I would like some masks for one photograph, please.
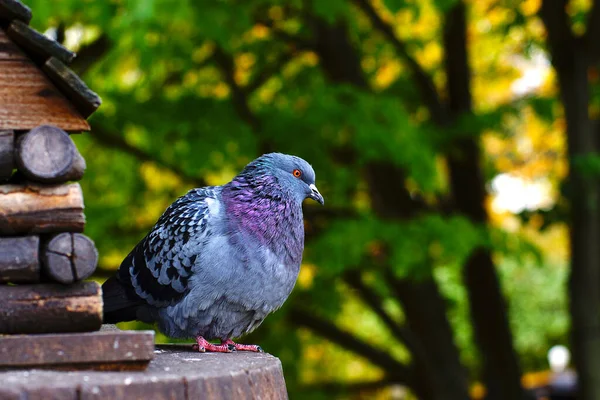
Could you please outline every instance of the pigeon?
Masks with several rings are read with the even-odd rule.
[[[292,291],[300,269],[304,246],[303,201],[308,197],[324,205],[324,200],[315,184],[315,174],[311,165],[299,157],[278,153],[268,153],[251,162],[230,182],[222,186],[213,186],[193,189],[169,206],[148,234],[138,243],[124,260],[116,273],[103,284],[104,323],[136,320],[157,324],[159,330],[168,337],[195,339],[195,349],[201,352],[263,351],[260,346],[239,344],[232,340],[255,330],[268,315],[281,307]],[[210,343],[220,339],[220,344]]]

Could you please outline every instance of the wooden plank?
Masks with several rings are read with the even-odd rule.
[[[14,167],[14,135],[13,131],[0,131],[0,181],[8,179],[12,174]]]
[[[41,125],[53,125],[68,132],[89,131],[89,124],[41,70],[36,66],[32,60],[25,58],[20,50],[15,50],[15,46],[2,29],[0,29],[0,88],[0,130],[29,130]]]
[[[9,21],[16,19],[20,20],[28,24],[32,18],[32,14],[30,8],[26,6],[18,0],[0,0],[0,20]]]
[[[101,290],[99,284],[95,282],[78,282],[68,286],[57,284],[27,284],[12,286],[0,285],[0,333],[11,334],[25,333],[72,332],[84,332],[98,330],[102,322],[102,303]],[[0,351],[3,355],[0,359],[4,360],[5,354]]]
[[[7,282],[17,283],[26,282],[37,282],[40,278],[39,249],[39,237],[35,236],[28,236],[24,237],[0,237],[0,282],[4,283]]]
[[[146,371],[136,372],[63,371],[33,370],[0,372],[0,392],[17,389],[22,398],[29,398],[28,393],[45,391],[49,397],[58,389],[75,388],[81,395],[80,399],[180,399],[184,400],[199,399],[213,400],[222,399],[244,399],[283,400],[288,398],[281,364],[277,358],[264,353],[245,353],[241,352],[229,354],[199,353],[191,351],[191,346],[159,346]]]
[[[61,61],[68,64],[74,59],[75,54],[67,49],[57,42],[31,28],[26,24],[18,20],[14,20],[9,26],[6,32],[10,38],[30,55],[34,59],[43,63],[50,57],[55,57]]]
[[[52,379],[43,379],[44,387],[32,385],[27,389],[23,383],[23,378],[31,378],[30,371],[18,370],[12,375],[6,377],[0,390],[0,400],[10,399],[14,398],[18,400],[79,400],[79,398],[76,387],[71,387],[63,381]],[[10,397],[14,394],[17,397]]]
[[[27,400],[80,400],[79,394],[77,388],[69,387],[65,387],[64,383],[51,381],[47,383],[47,387],[43,388],[29,390],[27,394]]]
[[[64,284],[68,284],[85,279],[92,275],[96,268],[98,259],[98,253],[92,240],[82,234],[76,233],[61,233],[51,238],[44,246],[42,253],[42,261],[45,274],[53,280]]]
[[[15,161],[18,168],[26,177],[34,181],[46,183],[57,183],[82,179],[86,166],[85,162],[69,135],[59,128],[48,125],[42,125],[18,137],[15,152]]]
[[[108,369],[129,370],[133,365],[134,369],[144,368],[154,356],[154,331],[115,331],[113,332],[98,332],[30,335],[9,335],[0,337],[0,368],[21,368],[98,369],[104,370]]]
[[[42,233],[73,232],[82,232],[85,224],[83,197],[80,185],[76,183],[50,186],[30,183],[31,184],[14,184],[0,185],[0,235],[7,235]]]
[[[71,101],[84,118],[88,118],[101,104],[101,99],[96,93],[89,89],[85,83],[71,70],[63,63],[55,57],[51,57],[45,64],[43,69],[51,79]]]

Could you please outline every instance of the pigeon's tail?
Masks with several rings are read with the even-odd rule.
[[[102,285],[103,307],[104,312],[103,321],[105,323],[113,324],[119,322],[130,321],[138,319],[138,309],[145,303],[133,293],[133,289],[128,287],[120,281],[117,276],[112,276]]]

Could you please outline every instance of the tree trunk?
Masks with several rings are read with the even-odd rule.
[[[460,362],[459,354],[454,342],[452,329],[446,315],[447,311],[445,301],[441,294],[435,281],[431,277],[422,280],[410,279],[396,279],[388,277],[389,282],[393,282],[393,289],[396,296],[400,301],[410,329],[414,331],[421,348],[427,349],[424,353],[425,365],[419,368],[419,372],[431,370],[430,382],[423,382],[433,388],[434,394],[432,398],[441,400],[448,399],[469,399],[467,374]]]
[[[588,116],[588,89],[586,55],[580,48],[576,48],[573,55],[571,69],[559,69],[559,82],[566,116],[570,166],[569,181],[571,185],[570,191],[571,219],[570,241],[571,255],[571,273],[569,281],[570,311],[572,320],[571,337],[574,354],[574,361],[578,371],[582,399],[600,399],[600,230],[599,195],[597,178],[585,178],[574,164],[578,156],[593,152],[596,146],[591,122]]]
[[[517,357],[513,345],[506,305],[500,287],[500,283],[489,250],[480,247],[472,253],[464,267],[464,280],[468,292],[471,316],[475,337],[483,363],[483,376],[487,391],[487,398],[497,400],[524,398],[524,394],[520,381],[521,374]],[[479,146],[475,139],[468,138],[459,140],[453,144],[448,157],[451,189],[456,209],[475,223],[482,224],[487,223],[487,215],[484,205],[486,193],[483,178],[481,172]],[[445,64],[449,97],[448,110],[452,121],[464,114],[472,113],[470,85],[470,75],[467,52],[467,47],[465,5],[461,2],[452,8],[447,16],[444,32]]]
[[[596,44],[598,37],[575,37],[571,31],[569,18],[565,9],[568,2],[561,0],[544,0],[540,12],[548,33],[548,42],[553,65],[557,72],[561,98],[564,108],[566,120],[568,152],[570,165],[569,180],[570,186],[568,195],[571,209],[570,224],[571,272],[569,284],[571,323],[571,338],[574,356],[574,362],[578,373],[579,399],[590,400],[600,399],[600,246],[600,212],[599,205],[600,195],[597,177],[586,177],[576,163],[579,157],[593,154],[599,148],[588,113],[590,94],[588,80],[588,68],[590,60],[595,56],[585,44]],[[599,13],[598,4],[594,4],[594,9],[589,13]],[[588,25],[588,36],[597,28]]]
[[[426,286],[414,281],[405,283],[413,289],[402,294],[403,304],[410,308],[409,324],[417,329],[416,334],[422,341],[422,346],[427,354],[427,365],[416,363],[417,382],[414,388],[421,399],[467,399],[466,372],[461,364],[458,352],[454,344],[444,302],[434,281],[430,281]],[[359,56],[349,41],[345,27],[341,24],[331,25],[319,20],[314,21],[318,40],[315,49],[321,60],[321,65],[327,77],[334,82],[351,84],[360,89],[367,90],[369,86],[362,73]],[[404,174],[392,165],[378,163],[368,166],[367,173],[375,210],[382,218],[393,217],[398,218],[409,217],[419,210],[404,187]],[[421,299],[433,299],[433,302],[420,302]]]
[[[469,399],[467,372],[460,362],[459,352],[454,342],[452,329],[448,320],[446,304],[435,281],[430,277],[421,280],[408,278],[398,279],[389,270],[383,279],[390,284],[395,296],[401,304],[409,327],[415,334],[418,349],[423,349],[422,354],[413,354],[417,369],[417,378],[419,383],[430,391],[432,399]],[[414,217],[419,211],[419,205],[414,202],[407,190],[403,187],[404,175],[399,168],[383,163],[372,163],[367,166],[367,179],[370,189],[374,211],[383,219],[398,218],[404,219]],[[394,182],[401,187],[389,184]],[[423,268],[430,268],[424,264]]]

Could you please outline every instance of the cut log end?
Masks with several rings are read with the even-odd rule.
[[[33,129],[27,133],[18,137],[15,152],[17,166],[21,172],[31,180],[47,183],[56,183],[81,179],[85,169],[85,162],[68,134],[62,130],[53,126],[44,125]]]
[[[67,284],[88,278],[95,270],[98,259],[98,254],[93,241],[84,235],[77,233],[61,233],[51,238],[44,247],[42,259],[45,274],[53,280],[63,284]]]

